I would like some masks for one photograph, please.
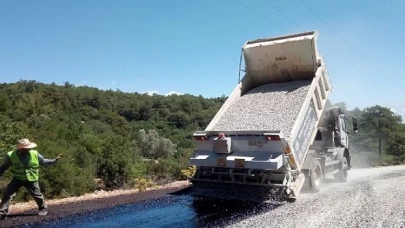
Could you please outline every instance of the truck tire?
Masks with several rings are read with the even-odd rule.
[[[334,179],[338,181],[339,182],[345,182],[347,181],[347,177],[349,168],[347,160],[348,159],[344,156],[342,156],[341,161],[339,164],[339,173],[338,173],[334,175]]]
[[[310,171],[309,182],[309,186],[312,192],[319,192],[320,190],[320,186],[323,180],[323,174],[321,165],[319,161],[317,160],[315,160],[313,166],[313,167]]]

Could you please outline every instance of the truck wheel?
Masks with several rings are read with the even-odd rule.
[[[348,159],[344,156],[342,156],[341,161],[339,164],[339,173],[335,174],[334,176],[335,180],[339,181],[340,182],[346,182],[347,180],[348,172],[349,168],[347,160]]]
[[[323,178],[322,168],[320,163],[317,159],[314,163],[314,165],[310,172],[309,182],[310,188],[313,192],[319,192],[320,190],[320,186],[322,182]]]

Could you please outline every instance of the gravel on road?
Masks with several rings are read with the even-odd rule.
[[[233,224],[228,227],[280,227],[284,228],[297,227],[326,227],[330,228],[337,227],[404,227],[405,215],[405,192],[404,188],[405,184],[405,166],[396,166],[392,167],[359,169],[350,170],[347,183],[334,183],[332,182],[324,184],[320,192],[315,194],[311,193],[303,193],[295,203],[286,204],[268,212],[252,216],[236,224]]]
[[[282,130],[282,131],[287,139],[290,137],[291,131],[308,92],[312,81],[307,80],[305,81],[295,81],[284,83],[273,83],[260,86],[251,90],[247,93],[236,100],[226,111],[213,127],[208,130],[219,131],[256,130]]]

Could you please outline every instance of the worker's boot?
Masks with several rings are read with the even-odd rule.
[[[41,209],[40,208],[38,215],[41,216],[46,216],[47,214],[47,208],[46,207]]]
[[[0,219],[3,220],[7,218],[7,212],[1,211],[0,214]]]

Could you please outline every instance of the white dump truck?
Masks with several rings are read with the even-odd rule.
[[[294,202],[305,184],[316,193],[319,189],[325,174],[332,174],[340,181],[346,181],[351,160],[348,134],[357,132],[357,119],[353,117],[353,130],[349,130],[347,125],[349,120],[339,107],[325,107],[332,87],[323,57],[319,55],[317,44],[318,31],[247,41],[242,47],[240,66],[244,63],[244,75],[228,98],[204,131],[196,131],[193,136],[197,151],[190,157],[190,164],[197,167],[196,173],[190,180],[196,188],[212,190],[220,186],[230,190],[237,190],[253,187],[258,191],[263,189],[266,196],[279,195],[284,200]],[[250,195],[256,194],[249,189]]]

